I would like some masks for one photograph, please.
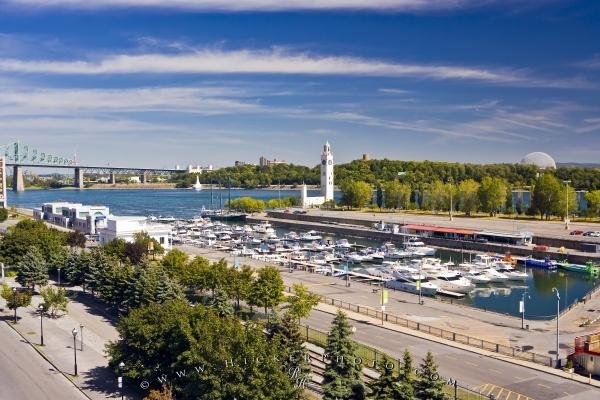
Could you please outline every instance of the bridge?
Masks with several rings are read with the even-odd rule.
[[[98,166],[86,165],[79,165],[75,159],[41,151],[18,141],[15,141],[9,144],[0,146],[0,157],[3,155],[7,167],[13,167],[13,174],[12,187],[14,191],[24,191],[25,187],[23,177],[23,169],[28,167],[41,168],[64,169],[70,169],[74,170],[74,187],[84,189],[84,173],[96,174],[109,176],[109,183],[116,184],[116,174],[139,175],[141,183],[147,183],[149,174],[178,174],[188,172],[185,170],[175,169],[125,167]]]

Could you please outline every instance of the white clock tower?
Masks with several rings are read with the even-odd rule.
[[[321,193],[325,201],[333,200],[334,196],[334,170],[333,157],[330,145],[328,141],[324,146],[322,155],[321,156]]]

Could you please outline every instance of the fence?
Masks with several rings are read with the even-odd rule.
[[[414,330],[425,333],[448,340],[494,352],[515,358],[536,363],[541,365],[553,367],[555,362],[553,358],[548,356],[522,350],[517,348],[496,343],[435,327],[425,324],[419,322],[415,322],[386,312],[378,311],[366,306],[361,306],[335,299],[326,296],[320,295],[321,302],[337,307],[368,316]],[[292,289],[288,287],[285,288],[290,293]]]
[[[394,362],[394,367],[397,368],[403,363],[400,359],[396,359],[374,348],[368,346],[361,343],[355,342],[356,348],[355,357],[361,359],[363,365],[367,368],[373,369],[379,362],[385,358]],[[444,387],[444,392],[450,397],[454,397],[455,400],[488,400],[494,398],[484,394],[479,391],[460,385],[456,380],[447,380],[441,377],[438,379],[442,379],[447,383]],[[327,333],[317,330],[306,325],[300,325],[307,342],[311,343],[323,348],[326,346],[327,337]],[[326,364],[326,358],[324,354],[320,361]],[[367,376],[365,376],[366,380],[371,379]]]

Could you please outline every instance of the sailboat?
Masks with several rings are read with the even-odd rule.
[[[192,185],[192,188],[197,191],[201,191],[202,189],[202,185],[199,181],[199,177],[197,176],[196,175],[196,180],[195,184]]]

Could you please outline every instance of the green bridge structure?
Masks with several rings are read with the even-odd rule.
[[[29,168],[72,169],[74,172],[73,187],[84,189],[84,173],[96,174],[109,176],[109,183],[113,184],[116,183],[116,175],[120,174],[133,175],[139,175],[141,183],[148,183],[148,175],[157,174],[165,175],[172,174],[178,174],[187,172],[186,170],[176,169],[145,168],[80,165],[75,159],[43,151],[18,141],[15,141],[5,145],[0,145],[0,157],[4,157],[6,167],[13,167],[13,172],[12,187],[13,191],[24,191],[25,187],[23,177],[23,169]]]

